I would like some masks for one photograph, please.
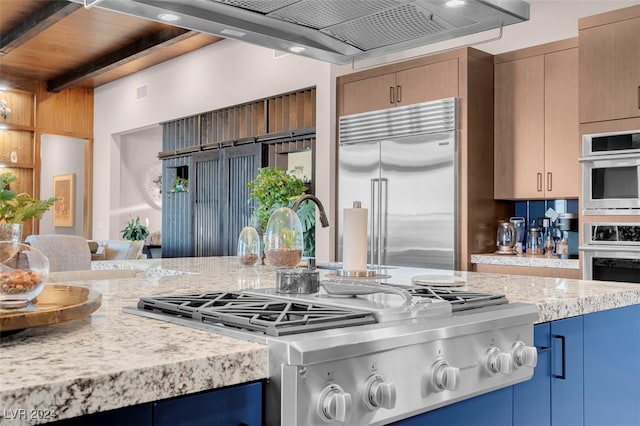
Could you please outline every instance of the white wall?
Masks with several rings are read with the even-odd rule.
[[[157,156],[158,152],[162,151],[162,128],[159,124],[152,127],[121,135],[119,150],[121,156],[120,165],[120,186],[118,206],[112,206],[117,213],[111,216],[118,230],[123,229],[128,221],[139,216],[142,224],[148,223],[148,227],[151,234],[162,229],[162,203],[161,190],[162,162]]]
[[[119,225],[117,218],[122,186],[120,181],[122,138],[132,131],[174,119],[312,86],[317,87],[316,193],[329,213],[333,211],[332,181],[335,137],[334,133],[335,113],[335,75],[331,64],[291,55],[274,58],[273,51],[233,40],[225,40],[95,89],[94,119],[94,180],[93,239],[119,238]],[[330,235],[333,227],[317,229],[317,256],[319,260],[330,260]],[[138,88],[146,86],[147,96],[137,100]]]
[[[52,208],[41,217],[39,234],[52,234],[83,235],[83,222],[84,212],[83,208],[84,188],[84,163],[85,141],[81,139],[50,135],[41,135],[41,158],[40,199],[45,199],[53,196],[53,176],[75,174],[74,199],[74,227],[54,227]]]

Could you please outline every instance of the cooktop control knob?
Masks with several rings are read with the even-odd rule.
[[[324,388],[318,400],[317,412],[321,419],[326,423],[331,423],[335,421],[345,423],[349,421],[351,410],[352,402],[350,393],[345,392],[341,386],[333,384]]]
[[[445,360],[438,360],[433,366],[431,370],[431,387],[437,392],[443,391],[445,390],[454,391],[458,389],[460,377],[460,369],[449,365]]]
[[[528,346],[522,341],[517,341],[512,348],[512,354],[513,360],[516,366],[524,366],[534,368],[537,364],[537,349],[532,346]]]
[[[396,404],[396,388],[394,383],[385,383],[383,377],[378,374],[371,375],[365,384],[363,396],[364,403],[368,408],[372,410],[380,408],[393,409]]]
[[[491,375],[498,373],[507,375],[511,373],[513,365],[512,355],[506,352],[502,352],[499,348],[493,347],[488,350],[485,363],[486,369]]]

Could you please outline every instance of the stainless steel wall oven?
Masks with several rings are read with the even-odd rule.
[[[640,215],[640,130],[613,132],[594,134],[583,135],[583,156],[580,160],[583,166],[583,183],[582,187],[583,215]]]
[[[595,280],[640,283],[640,223],[584,223],[584,244],[581,248],[583,262],[583,279]]]

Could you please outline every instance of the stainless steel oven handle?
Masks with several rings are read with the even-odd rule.
[[[640,155],[636,152],[628,152],[630,153],[610,154],[598,154],[586,156],[579,158],[578,161],[582,163],[585,162],[603,161],[608,160],[626,160],[630,161],[635,160],[640,160]]]
[[[589,246],[580,246],[578,250],[588,252],[596,251],[615,252],[636,253],[640,254],[640,246],[634,245],[593,245]]]

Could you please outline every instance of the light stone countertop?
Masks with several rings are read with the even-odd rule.
[[[131,269],[147,272],[146,278],[104,280],[72,283],[89,286],[103,294],[102,307],[87,318],[66,323],[28,329],[0,339],[0,363],[3,373],[0,379],[0,408],[5,409],[49,409],[57,415],[53,420],[72,417],[266,378],[268,370],[267,346],[125,313],[121,308],[135,306],[139,297],[148,296],[197,293],[207,291],[233,291],[274,286],[275,272],[269,267],[241,267],[236,258],[194,258],[99,262],[93,269]],[[388,269],[392,277],[386,281],[401,284],[411,283],[411,276],[423,274],[456,275],[466,281],[459,289],[505,294],[509,301],[536,303],[540,314],[539,323],[640,303],[640,286],[635,284],[609,283],[590,281],[495,274],[425,270],[410,268]],[[17,421],[0,415],[0,425],[32,424],[36,421]]]
[[[579,259],[561,259],[557,257],[536,256],[516,255],[501,255],[490,253],[492,254],[471,254],[471,263],[476,264],[509,266],[538,267],[557,268],[574,269],[579,269]]]

